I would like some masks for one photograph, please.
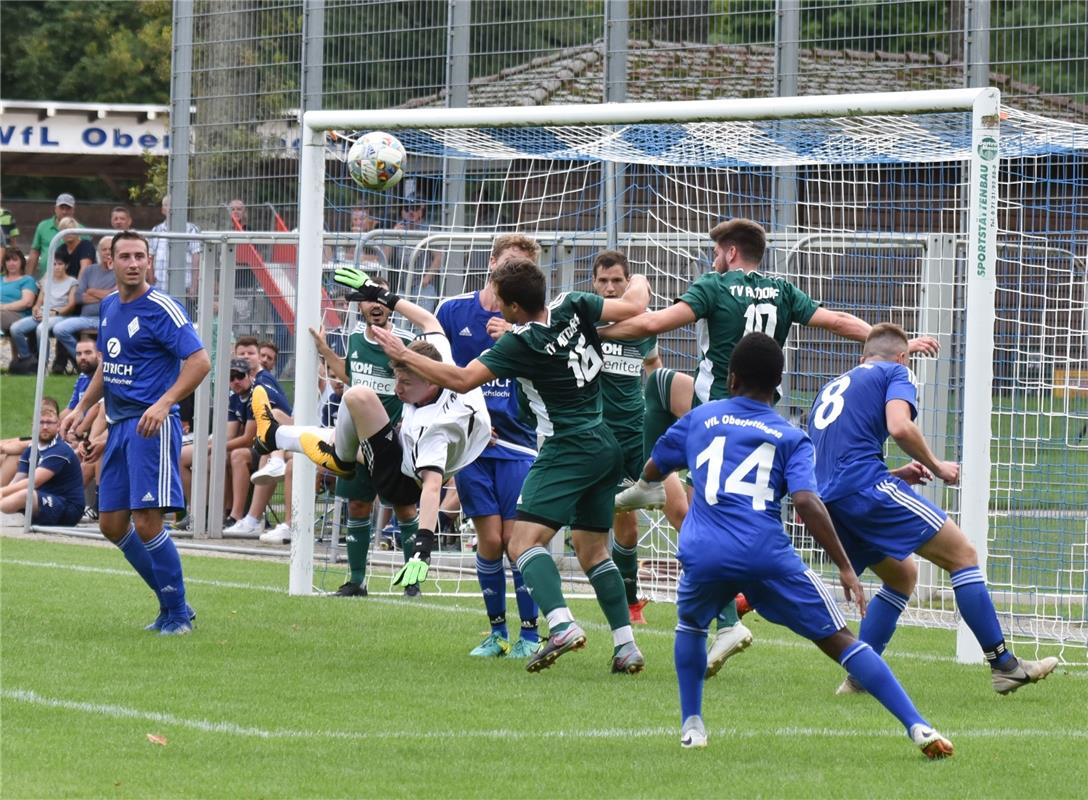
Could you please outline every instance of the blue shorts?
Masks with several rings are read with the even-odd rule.
[[[503,520],[514,519],[517,515],[517,503],[525,478],[533,464],[533,459],[498,459],[484,456],[478,459],[455,475],[455,482],[464,515],[470,518],[497,515]]]
[[[748,601],[765,619],[788,628],[802,637],[815,641],[827,638],[847,625],[830,591],[819,577],[809,569],[800,572],[762,579],[717,581],[698,583],[689,580],[686,573],[682,573],[677,593],[678,619],[677,630],[706,633],[711,623],[738,592],[743,592]]]
[[[889,557],[899,560],[905,559],[933,537],[946,521],[948,514],[925,498],[915,493],[906,482],[892,475],[872,487],[826,503],[827,508],[846,552],[855,570],[859,574],[867,567]]]
[[[38,511],[33,514],[32,521],[35,525],[54,526],[68,526],[78,524],[85,510],[81,504],[72,503],[64,497],[37,490]]]
[[[109,426],[107,443],[103,456],[99,486],[99,512],[146,509],[183,509],[184,501],[179,467],[182,435],[179,416],[171,415],[166,419],[157,435],[147,438],[141,436],[136,430],[139,418],[124,419]]]

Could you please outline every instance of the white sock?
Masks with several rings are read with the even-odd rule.
[[[251,526],[256,524],[260,521],[255,517],[247,513],[242,522],[247,524]]]
[[[320,430],[311,426],[279,425],[276,431],[276,445],[278,449],[294,452],[301,452],[300,438],[302,433],[313,430]]]
[[[553,628],[564,623],[573,623],[574,619],[568,607],[560,607],[553,610],[546,615],[547,620],[550,628]]]
[[[346,462],[351,463],[356,462],[360,441],[359,436],[350,412],[346,407],[342,406],[335,422],[334,446],[337,457]]]
[[[612,631],[614,646],[618,647],[629,642],[634,642],[633,631],[631,625],[623,626]]]

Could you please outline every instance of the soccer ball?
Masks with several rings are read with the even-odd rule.
[[[390,134],[376,130],[365,135],[353,144],[348,153],[348,166],[351,176],[358,184],[367,189],[381,191],[389,189],[401,181],[404,174],[403,170],[406,152],[400,141]]]

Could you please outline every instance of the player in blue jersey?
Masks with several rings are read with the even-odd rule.
[[[885,650],[917,581],[917,567],[911,555],[916,553],[949,572],[958,610],[982,648],[990,667],[993,689],[1003,695],[1045,678],[1056,668],[1059,659],[1051,657],[1036,661],[1019,659],[1007,648],[973,545],[946,512],[912,490],[909,484],[924,483],[935,476],[951,485],[959,481],[959,464],[937,459],[914,422],[916,414],[916,390],[908,364],[908,340],[903,330],[890,322],[874,326],[866,339],[861,365],[826,384],[817,396],[809,418],[810,433],[816,449],[816,473],[819,489],[855,569],[871,568],[884,582],[861,625],[859,637],[878,653]],[[884,444],[889,435],[914,462],[890,472],[882,457]],[[836,693],[847,694],[863,690],[857,682],[848,678]]]
[[[112,252],[118,290],[101,301],[98,346],[103,358],[85,394],[62,423],[62,434],[80,421],[91,406],[104,396],[109,433],[101,470],[99,498],[99,521],[101,533],[118,547],[159,599],[160,610],[157,619],[147,627],[166,635],[190,633],[193,614],[187,603],[180,557],[163,522],[164,512],[184,507],[178,462],[182,435],[177,403],[196,389],[210,370],[210,359],[184,309],[173,298],[152,288],[147,281],[150,264],[147,240],[133,231],[123,231],[114,236]]]
[[[806,566],[792,546],[781,520],[781,500],[787,492],[809,531],[839,569],[840,582],[847,598],[854,598],[864,614],[864,593],[816,491],[812,445],[808,437],[777,414],[772,407],[785,363],[782,350],[773,338],[759,332],[746,335],[733,351],[728,379],[730,398],[701,405],[678,421],[659,439],[643,471],[643,478],[654,482],[686,464],[694,484],[693,502],[681,529],[677,556],[683,567],[678,592],[678,616],[674,652],[681,699],[682,747],[704,747],[707,739],[701,715],[709,624],[739,590],[762,616],[813,641],[827,655],[836,660],[898,718],[929,759],[952,755],[952,745],[922,718],[884,661],[869,645],[854,638],[823,581]]]
[[[66,526],[78,523],[84,512],[83,475],[77,455],[58,434],[59,422],[57,401],[50,397],[43,397],[39,414],[39,451],[33,481],[29,477],[30,445],[26,446],[21,454],[13,481],[0,489],[0,512],[7,514],[20,514],[24,511],[28,490],[32,496],[32,524],[51,526]]]
[[[539,648],[538,609],[516,565],[511,568],[521,625],[519,639],[511,645],[506,620],[506,580],[503,559],[513,530],[521,488],[537,454],[536,431],[521,418],[514,378],[496,378],[481,386],[492,424],[492,441],[476,461],[454,476],[464,514],[472,519],[478,539],[476,570],[491,631],[468,655],[482,657],[530,658]],[[493,284],[488,280],[482,290],[443,300],[434,313],[451,343],[454,362],[464,368],[512,326],[503,319]],[[495,238],[489,260],[489,274],[508,260],[524,259],[537,263],[541,247],[533,238],[518,234],[503,234]]]

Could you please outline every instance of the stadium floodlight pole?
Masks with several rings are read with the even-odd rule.
[[[972,143],[970,159],[967,235],[965,350],[960,525],[978,552],[979,566],[985,576],[988,550],[993,399],[992,395],[996,288],[997,215],[1000,160],[1000,92],[988,87],[979,93],[972,105]],[[983,662],[982,649],[961,617],[957,630],[957,660],[964,663]]]
[[[570,126],[843,118],[956,112],[972,114],[972,152],[968,162],[970,194],[966,220],[968,249],[966,374],[963,396],[964,427],[962,478],[960,498],[961,524],[979,552],[980,565],[985,568],[989,522],[991,417],[996,279],[995,275],[1000,111],[1000,93],[992,87],[943,90],[673,102],[610,103],[581,105],[307,111],[302,118],[304,143],[300,195],[300,263],[321,264],[320,229],[323,201],[324,137],[327,130],[380,130]],[[307,288],[308,307],[304,308],[304,281],[300,281],[297,339],[299,358],[297,380],[300,387],[316,380],[316,362],[303,319],[316,319],[320,309],[316,286]],[[956,657],[963,661],[975,661],[982,656],[973,640],[964,642],[962,622]],[[296,479],[294,496],[298,498],[306,480]],[[296,567],[293,550],[292,588],[295,592]],[[307,563],[312,570],[312,549]]]

